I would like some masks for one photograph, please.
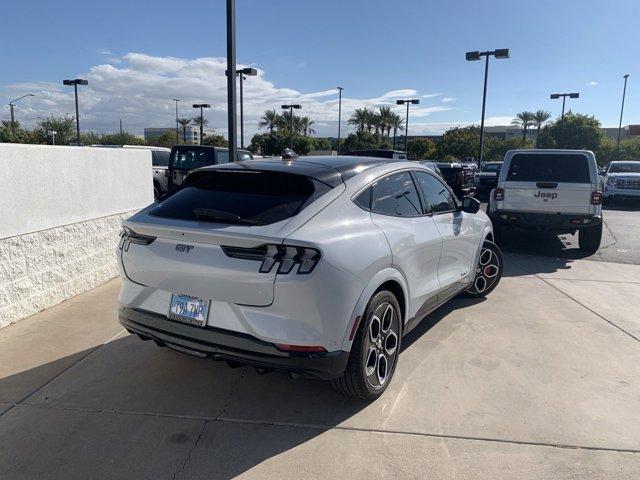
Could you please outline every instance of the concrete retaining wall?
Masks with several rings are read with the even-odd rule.
[[[64,147],[0,144],[0,169],[3,179],[0,191],[0,328],[94,287],[116,276],[115,250],[122,220],[153,201],[151,156],[148,150]]]

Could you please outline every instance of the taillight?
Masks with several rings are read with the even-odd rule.
[[[591,195],[591,204],[594,205],[598,205],[602,204],[603,197],[603,193],[600,191],[593,191]]]
[[[124,227],[120,235],[120,239],[118,247],[121,250],[128,251],[129,247],[131,243],[139,245],[148,245],[152,243],[157,237],[146,235],[140,234],[133,231],[129,227]]]
[[[504,199],[504,189],[502,188],[496,188],[494,191],[494,200],[499,201],[505,200]]]
[[[261,262],[259,269],[260,273],[269,273],[274,267],[274,265],[279,264],[277,271],[280,274],[288,274],[297,266],[296,274],[307,274],[311,273],[317,264],[321,256],[320,252],[313,248],[285,245],[268,244],[252,248],[248,248],[229,246],[221,246],[224,252],[228,257],[259,261]]]
[[[280,344],[276,343],[275,346],[280,350],[289,352],[310,353],[322,353],[328,351],[324,347],[320,346],[295,345],[287,344]]]

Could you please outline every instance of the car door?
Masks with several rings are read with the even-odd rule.
[[[441,180],[431,173],[423,171],[417,171],[413,173],[427,212],[431,214],[435,224],[442,238],[442,251],[438,266],[438,276],[442,289],[442,297],[446,297],[468,282],[473,270],[472,268],[477,250],[478,234],[472,215],[458,210],[454,196]]]
[[[384,232],[392,252],[393,264],[404,274],[407,281],[409,301],[408,316],[410,318],[416,315],[419,311],[428,310],[437,303],[437,292],[441,289],[438,277],[438,266],[442,245],[442,239],[432,217],[425,214],[413,180],[408,170],[385,176],[377,180],[372,187],[371,216],[373,221]]]

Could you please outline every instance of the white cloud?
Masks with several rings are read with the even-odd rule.
[[[588,86],[592,86],[592,87],[597,85],[599,83],[596,81],[591,81],[587,83]]]
[[[122,56],[104,59],[105,63],[94,66],[79,76],[90,81],[88,86],[78,88],[82,130],[102,132],[116,132],[121,118],[126,130],[135,133],[142,133],[144,127],[172,127],[175,123],[173,98],[182,99],[179,104],[180,116],[193,116],[197,113],[190,105],[200,102],[210,103],[213,107],[206,112],[210,127],[226,134],[226,59],[209,57],[191,59],[153,56],[141,53],[129,53]],[[257,76],[247,78],[244,85],[245,142],[257,131],[258,119],[267,108],[279,110],[281,103],[296,102],[303,105],[302,113],[316,121],[318,136],[335,135],[337,129],[338,99],[337,88],[313,92],[304,92],[274,84],[263,70],[258,69]],[[41,116],[74,114],[73,89],[58,83],[32,82],[0,85],[0,96],[6,98],[6,102],[27,93],[35,93],[35,97],[24,98],[16,107],[16,116],[25,126],[32,126]],[[423,99],[437,97],[440,93],[422,94],[415,89],[407,88],[385,92],[374,98],[358,98],[349,95],[349,90],[343,91],[342,108],[343,132],[350,131],[345,122],[356,108],[375,108],[382,105],[389,106],[402,115],[405,107],[395,105],[395,99],[419,97]],[[432,106],[425,103],[411,107],[411,118],[421,119],[451,109],[445,106]],[[3,118],[8,117],[8,108],[4,105]],[[109,50],[103,50],[103,55],[113,55]],[[425,124],[424,129],[436,124]],[[411,130],[421,125],[416,123]]]
[[[450,97],[443,97],[441,100],[441,102],[446,103],[448,103],[456,100],[456,98]]]

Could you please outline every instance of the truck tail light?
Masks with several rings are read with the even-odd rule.
[[[289,274],[297,264],[296,274],[308,274],[312,272],[320,259],[321,255],[319,251],[313,248],[285,245],[267,244],[251,248],[228,246],[221,246],[224,252],[228,257],[259,261],[261,262],[259,269],[260,273],[268,273],[278,264],[277,274]]]
[[[494,191],[494,200],[499,201],[505,200],[504,199],[504,189],[502,188],[496,188]]]
[[[591,204],[594,205],[601,205],[602,203],[603,197],[603,193],[600,191],[593,191],[591,195]]]

